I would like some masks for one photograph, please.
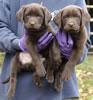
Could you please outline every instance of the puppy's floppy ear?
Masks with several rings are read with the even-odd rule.
[[[81,25],[85,25],[89,23],[88,22],[90,21],[90,16],[88,12],[81,8],[81,14],[82,16]]]
[[[46,7],[43,7],[43,10],[45,18],[44,20],[45,22],[46,27],[50,21],[52,17],[51,13],[50,13]]]
[[[23,8],[20,8],[16,14],[16,16],[18,20],[18,21],[22,23],[23,21],[23,16],[25,8],[25,6],[21,7]]]
[[[62,16],[63,10],[59,10],[56,15],[53,19],[54,23],[60,28],[63,26],[61,26],[62,24]]]

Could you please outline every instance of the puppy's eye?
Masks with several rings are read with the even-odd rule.
[[[74,17],[81,17],[77,14],[75,14]]]
[[[43,17],[41,15],[37,15],[37,17]]]
[[[27,14],[24,16],[28,17],[31,15]]]
[[[70,15],[66,15],[62,17],[65,19],[69,17],[69,16]]]
[[[29,13],[25,13],[25,16],[28,17],[31,15]]]
[[[37,16],[37,18],[42,18],[42,16]]]

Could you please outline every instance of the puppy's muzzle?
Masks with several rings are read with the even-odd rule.
[[[72,22],[67,24],[69,25],[69,27],[73,28],[74,25],[76,25]]]
[[[64,30],[67,32],[73,32],[71,33],[75,32],[73,33],[78,33],[80,29],[80,27],[76,24],[72,22],[68,23],[64,26]]]

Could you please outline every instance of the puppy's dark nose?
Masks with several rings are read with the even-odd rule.
[[[73,24],[72,22],[68,24],[70,27],[74,26],[74,22]]]
[[[31,21],[30,24],[33,25],[36,23],[33,21]]]

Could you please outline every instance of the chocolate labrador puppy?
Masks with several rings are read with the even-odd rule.
[[[59,66],[61,62],[61,56],[59,52],[60,52],[59,47],[58,45],[55,36],[54,38],[46,49],[41,52],[38,52],[37,46],[39,38],[42,36],[47,32],[52,33],[55,35],[55,32],[51,25],[49,23],[51,19],[51,14],[48,10],[48,9],[38,4],[34,3],[24,6],[18,11],[16,15],[19,22],[23,23],[24,21],[24,27],[27,31],[26,44],[26,46],[28,53],[17,52],[12,61],[10,75],[10,77],[7,81],[6,79],[7,83],[9,79],[10,83],[10,84],[7,95],[7,98],[10,98],[14,96],[15,92],[17,76],[18,72],[23,69],[26,70],[26,69],[33,70],[34,72],[33,76],[35,84],[39,86],[41,86],[43,85],[40,79],[40,77],[44,77],[46,73],[46,69],[49,69],[51,66],[56,65],[54,66]],[[48,70],[47,73],[47,80],[50,80],[51,76],[48,75],[51,75]],[[46,61],[45,67],[42,60],[42,56],[46,58],[45,62]],[[23,61],[27,58],[30,58],[27,60],[28,62]],[[25,55],[23,59],[20,59],[24,56],[22,55]],[[47,66],[48,68],[46,68]]]
[[[72,73],[74,69],[75,65],[77,65],[77,64],[79,61],[81,57],[82,55],[83,57],[85,46],[86,48],[87,36],[87,31],[85,26],[90,20],[90,15],[83,9],[79,7],[74,5],[69,5],[71,6],[68,6],[62,9],[60,9],[54,18],[54,22],[58,27],[59,29],[64,31],[65,32],[70,34],[74,43],[72,51],[72,54],[68,61],[64,60],[62,66],[61,65],[57,73],[56,74],[55,87],[59,92],[62,88],[61,84],[61,80],[62,80],[66,81],[71,79]]]

